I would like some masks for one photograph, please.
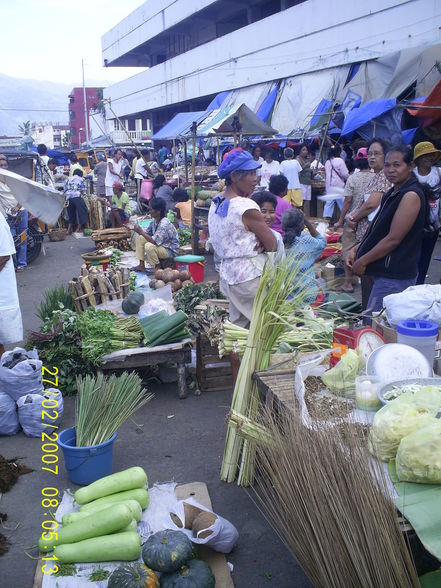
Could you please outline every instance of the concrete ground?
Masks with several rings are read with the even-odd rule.
[[[305,588],[311,586],[303,573],[271,528],[253,501],[253,491],[222,483],[219,477],[226,431],[225,416],[229,409],[231,391],[205,393],[198,397],[191,395],[185,400],[178,400],[175,384],[149,386],[156,397],[135,415],[134,420],[126,423],[119,431],[114,450],[114,469],[119,470],[135,465],[144,467],[149,477],[149,483],[174,481],[181,483],[200,481],[207,484],[215,511],[230,520],[239,529],[239,543],[228,559],[234,566],[233,579],[238,588],[274,586],[278,588]],[[66,488],[76,489],[68,480],[61,456],[57,476],[41,470],[41,440],[19,434],[13,437],[1,437],[0,453],[7,458],[19,456],[34,472],[21,477],[11,491],[3,495],[0,504],[0,511],[8,514],[8,529],[19,525],[16,530],[0,529],[12,543],[9,552],[0,558],[0,586],[11,588],[32,588],[36,562],[26,556],[25,550],[37,542],[46,510],[41,504],[43,487],[57,487],[61,493]],[[38,329],[40,320],[34,314],[45,288],[67,281],[78,274],[82,262],[80,254],[93,248],[92,240],[69,237],[63,242],[45,243],[46,255],[42,256],[23,273],[17,275],[25,330]],[[60,430],[74,425],[74,398],[66,398],[63,419]]]

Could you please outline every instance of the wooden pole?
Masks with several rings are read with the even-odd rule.
[[[173,154],[173,175],[176,175],[176,139],[173,139],[173,146],[172,150]],[[179,176],[178,174],[178,188],[179,186]]]
[[[186,183],[188,184],[189,179],[188,164],[188,158],[187,141],[184,141],[184,153],[185,169]]]
[[[220,141],[219,136],[216,137],[217,143],[216,161],[217,166],[219,166],[221,162],[220,157]]]
[[[375,120],[373,123],[373,138],[377,137],[376,136],[376,124],[377,124]]]
[[[198,230],[196,227],[194,212],[195,202],[195,176],[196,148],[196,141],[197,123],[193,122],[191,130],[192,134],[192,144],[193,148],[192,153],[192,167],[191,190],[191,208],[192,230],[192,251],[193,255],[197,255],[196,246],[196,231]]]
[[[323,138],[321,144],[318,157],[317,158],[317,165],[316,169],[318,169],[325,142],[327,138],[327,135],[331,120],[334,113],[335,104],[335,100],[334,102],[331,111],[329,114],[329,116],[325,129]]]
[[[125,133],[126,134],[128,139],[138,154],[141,159],[142,155],[140,150],[136,144],[134,142],[125,128],[121,120],[116,114],[111,107],[109,101],[108,105],[110,110],[115,117],[118,121],[122,129]]]

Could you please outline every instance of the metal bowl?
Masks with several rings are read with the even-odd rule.
[[[386,404],[391,401],[384,398],[384,394],[390,391],[395,387],[410,386],[408,385],[417,384],[421,386],[436,385],[441,386],[441,377],[430,377],[428,378],[417,378],[401,380],[390,382],[386,384],[379,388],[377,395],[382,404]]]

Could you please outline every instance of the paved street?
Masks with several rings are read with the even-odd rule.
[[[253,502],[253,492],[219,482],[219,478],[225,435],[225,416],[229,408],[230,391],[209,393],[196,397],[192,395],[185,400],[178,400],[176,385],[150,386],[156,395],[153,401],[139,411],[134,418],[139,428],[131,420],[120,429],[114,452],[114,468],[118,470],[135,465],[145,467],[149,477],[149,484],[173,480],[179,483],[198,481],[206,482],[215,510],[233,522],[239,530],[239,544],[228,559],[234,566],[234,581],[238,588],[274,586],[278,588],[306,588],[309,584],[303,574],[279,540]],[[0,559],[1,585],[10,588],[31,588],[36,562],[26,556],[23,550],[35,544],[40,533],[44,510],[41,506],[41,489],[52,485],[62,490],[74,486],[68,482],[62,459],[59,474],[55,479],[51,474],[41,471],[41,444],[39,439],[27,438],[21,433],[16,436],[1,439],[1,453],[7,458],[18,456],[35,471],[21,478],[13,489],[1,498],[0,511],[7,512],[11,526],[20,523],[16,531],[4,531],[12,543],[10,551]],[[89,239],[77,240],[70,236],[64,243],[46,243],[46,257],[41,256],[26,272],[18,275],[19,287],[25,329],[38,329],[39,322],[33,311],[46,287],[70,280],[77,273],[81,265],[80,253],[91,249],[93,245]],[[74,399],[66,398],[62,429],[74,424]]]

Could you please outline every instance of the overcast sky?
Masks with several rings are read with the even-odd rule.
[[[106,86],[143,70],[132,68],[102,68],[101,36],[142,4],[144,0],[0,0],[0,17],[1,21],[0,47],[2,58],[0,62],[0,72],[13,77],[48,81],[79,85],[82,79],[81,58],[85,60],[85,76],[86,86],[99,82]]]

